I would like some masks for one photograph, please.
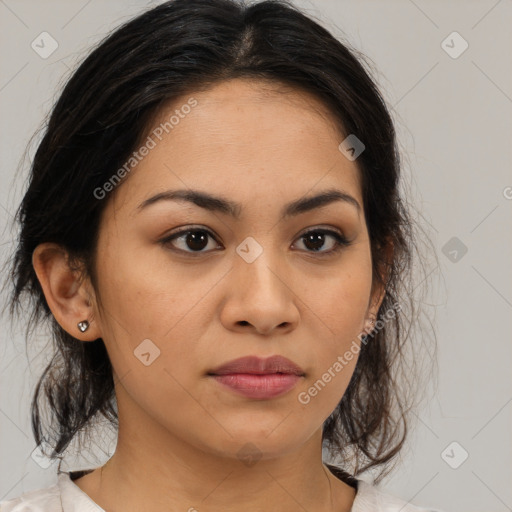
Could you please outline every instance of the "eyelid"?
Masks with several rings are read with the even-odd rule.
[[[213,231],[206,227],[201,225],[196,225],[192,224],[194,225],[189,225],[183,226],[176,228],[165,235],[164,239],[168,239],[174,236],[182,235],[187,233],[191,231],[204,231],[208,233],[211,237],[218,241],[216,236]]]
[[[297,238],[303,236],[311,231],[319,231],[334,232],[340,235],[344,236],[344,234],[342,230],[329,225],[325,225],[319,224],[321,225],[314,225],[303,229],[297,236]]]

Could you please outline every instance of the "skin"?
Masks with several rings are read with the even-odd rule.
[[[207,91],[185,96],[161,112],[162,121],[192,96],[199,102],[110,195],[101,221],[97,264],[98,288],[69,270],[63,250],[54,244],[40,244],[33,253],[33,264],[50,307],[58,323],[81,343],[103,338],[114,369],[119,417],[117,450],[107,464],[74,482],[106,511],[174,510],[218,512],[272,510],[276,512],[306,511],[350,511],[356,491],[332,475],[321,460],[322,425],[341,400],[354,370],[357,355],[306,405],[297,400],[300,393],[308,390],[369,326],[364,320],[377,313],[385,292],[372,284],[370,244],[363,211],[341,200],[281,221],[279,214],[284,204],[332,187],[347,192],[363,206],[357,161],[349,161],[337,148],[343,139],[325,106],[309,94],[291,89],[284,94],[266,82],[238,79],[220,83]],[[259,400],[239,396],[207,376],[207,372],[228,361],[246,355],[266,356],[281,354],[303,367],[305,374],[294,389],[275,399]],[[240,219],[181,201],[160,201],[140,211],[139,204],[156,193],[179,188],[200,190],[241,203]],[[352,243],[323,258],[301,236],[306,229],[339,229]],[[190,227],[208,229],[214,234],[199,254],[184,236],[166,244],[159,242],[173,230]],[[250,235],[264,250],[254,262],[248,263],[234,250]],[[161,351],[147,367],[133,352],[147,338]],[[251,442],[259,459],[248,465],[237,453]],[[328,234],[319,252],[329,253],[336,241]],[[76,324],[87,318],[92,325],[81,334]]]

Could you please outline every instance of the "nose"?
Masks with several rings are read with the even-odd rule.
[[[272,335],[277,329],[280,334],[288,332],[297,327],[300,315],[297,305],[300,301],[293,289],[290,274],[285,268],[285,264],[277,265],[275,260],[267,256],[268,252],[264,251],[254,262],[250,263],[237,256],[234,260],[234,265],[225,284],[226,295],[221,313],[221,321],[227,329],[243,332],[250,330],[263,335]]]

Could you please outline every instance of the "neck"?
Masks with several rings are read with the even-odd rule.
[[[290,512],[300,510],[313,510],[317,512],[349,512],[355,497],[355,489],[334,476],[322,462],[322,433],[320,429],[294,451],[287,453],[260,453],[250,442],[243,445],[246,452],[253,448],[255,456],[229,456],[223,452],[212,452],[211,447],[196,446],[182,440],[155,421],[139,421],[133,416],[128,421],[120,408],[118,440],[115,453],[104,466],[76,480],[75,484],[103,509],[111,512],[137,510],[181,510],[191,512],[229,512],[243,510],[249,512],[270,509],[274,512]],[[238,453],[238,446],[232,453]]]

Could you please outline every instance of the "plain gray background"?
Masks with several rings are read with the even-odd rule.
[[[344,36],[376,65],[378,83],[395,117],[401,147],[406,154],[404,172],[414,184],[414,200],[426,226],[431,230],[440,265],[432,263],[432,275],[439,275],[439,290],[434,290],[431,305],[436,317],[439,365],[437,386],[421,412],[400,467],[380,487],[419,505],[430,505],[448,512],[499,512],[512,510],[512,398],[511,373],[512,245],[511,241],[512,179],[512,30],[512,0],[447,1],[407,0],[303,0],[295,2],[337,35]],[[29,140],[53,104],[66,77],[94,43],[118,25],[155,2],[119,0],[73,0],[69,1],[0,0],[0,34],[2,46],[0,86],[1,135],[0,218],[3,226],[10,222],[24,189],[27,166],[18,171],[18,164]],[[44,343],[48,335],[42,331],[32,343],[28,362],[22,326],[15,329],[13,339],[5,317],[0,328],[0,501],[56,482],[56,464],[43,468],[30,456],[35,447],[29,420],[30,399],[45,360]],[[42,58],[30,45],[44,31],[58,42],[58,47],[48,58]],[[13,249],[13,233],[4,228],[0,242],[3,263]],[[99,460],[84,458],[69,464],[75,468],[103,463],[106,453],[99,451]],[[106,436],[104,450],[111,453],[114,438]],[[468,48],[458,56],[466,40]]]

